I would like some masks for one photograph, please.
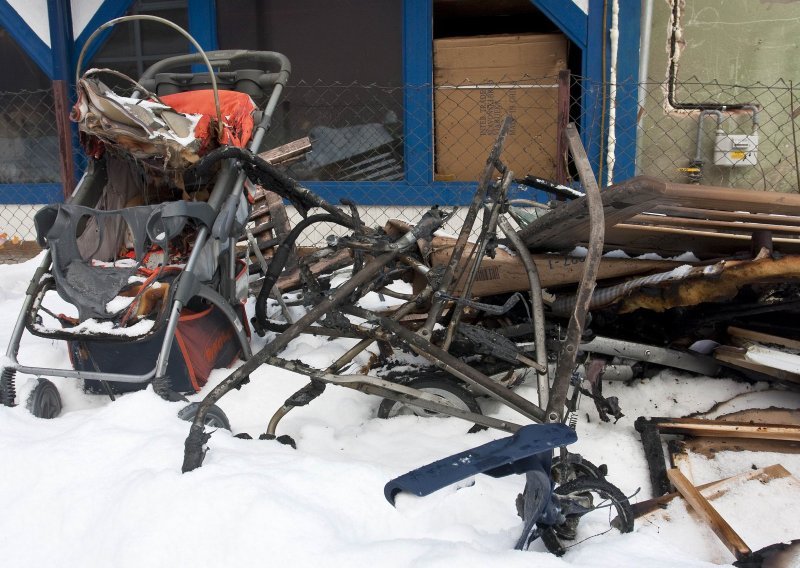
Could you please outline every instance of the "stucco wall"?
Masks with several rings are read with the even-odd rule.
[[[712,166],[714,117],[704,119],[701,154],[706,163],[703,183],[797,192],[789,85],[800,78],[800,0],[678,0],[681,4],[680,28],[682,39],[678,46],[677,87],[674,98],[678,102],[756,103],[762,106],[760,117],[759,164],[754,167],[727,168]],[[643,172],[685,182],[686,176],[678,171],[695,155],[698,111],[676,111],[667,103],[666,88],[669,66],[671,0],[654,0],[648,78],[653,84],[649,90],[641,125],[644,133],[640,145],[639,163]],[[750,113],[725,113],[723,130],[733,133],[749,133],[752,127]]]

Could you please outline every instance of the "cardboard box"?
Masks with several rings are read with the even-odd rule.
[[[553,177],[555,173],[558,87],[557,74],[566,67],[568,41],[562,34],[530,34],[438,39],[434,41],[434,103],[436,176],[463,181],[473,181],[479,178],[503,120],[509,114],[515,119],[502,156],[503,161],[520,176],[530,173],[544,177]]]

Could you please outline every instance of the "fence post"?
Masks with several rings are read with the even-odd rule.
[[[566,185],[568,181],[567,160],[567,155],[566,128],[569,122],[570,92],[571,77],[569,69],[560,70],[558,77],[557,122],[556,176],[557,183]]]
[[[63,195],[65,200],[72,194],[75,184],[72,142],[72,131],[69,119],[70,105],[70,93],[72,85],[72,55],[74,44],[70,2],[66,0],[48,0],[47,4],[48,8],[53,66],[53,77],[52,86],[55,110],[55,118],[57,129],[59,145],[59,158]]]

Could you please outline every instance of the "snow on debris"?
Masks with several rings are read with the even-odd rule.
[[[0,409],[0,500],[3,504],[0,527],[3,566],[30,567],[55,564],[62,567],[290,566],[404,566],[513,567],[614,566],[701,567],[734,561],[714,535],[677,499],[665,516],[638,522],[633,534],[605,534],[580,543],[560,559],[544,552],[540,542],[525,553],[511,550],[522,528],[513,503],[523,484],[522,475],[496,479],[482,475],[421,499],[401,494],[394,509],[383,498],[383,484],[413,468],[503,436],[494,430],[468,434],[469,425],[459,420],[404,416],[388,420],[374,418],[380,399],[330,385],[319,399],[288,414],[278,429],[297,440],[297,451],[273,441],[243,440],[219,429],[212,435],[203,467],[184,476],[180,470],[188,424],[175,417],[182,404],[165,402],[148,389],[111,400],[83,393],[75,380],[53,379],[64,397],[64,414],[50,421],[33,418],[23,405]],[[799,407],[798,397],[775,396],[766,385],[664,372],[653,378],[604,385],[604,396],[618,396],[626,415],[616,425],[599,422],[590,401],[584,397],[577,429],[579,441],[570,448],[596,463],[608,464],[610,480],[635,501],[650,498],[648,471],[633,424],[637,416],[681,416],[708,409],[716,401],[764,398],[767,406],[776,400]],[[252,374],[250,383],[219,402],[231,421],[233,433],[248,432],[257,439],[273,412],[308,379],[265,365]],[[28,281],[39,261],[0,267],[0,309],[8,322],[15,320]],[[301,336],[284,353],[320,367],[343,353],[354,341]],[[25,334],[19,360],[54,366],[68,366],[65,344]],[[766,465],[759,454],[726,452],[716,460],[740,469]],[[747,536],[762,543],[774,538],[769,520],[758,517]],[[796,476],[800,476],[800,456],[783,454],[775,458]],[[518,420],[515,412],[488,402],[483,409],[495,417]],[[198,400],[230,372],[215,370],[204,392],[189,399]],[[757,510],[758,496],[734,503],[737,511]],[[36,378],[18,376],[21,392],[29,392]],[[7,325],[0,330],[0,343],[7,344],[12,328]],[[535,387],[523,385],[518,393],[535,399]],[[789,499],[776,484],[772,497]],[[266,340],[254,337],[254,350],[262,348]]]

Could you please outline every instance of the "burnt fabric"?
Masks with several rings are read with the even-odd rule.
[[[189,114],[201,114],[202,116],[195,127],[194,137],[201,140],[200,155],[216,147],[216,143],[244,147],[250,139],[254,125],[253,112],[256,107],[249,95],[233,91],[219,91],[220,112],[222,116],[223,124],[217,140],[212,140],[212,120],[216,123],[216,113],[213,90],[197,90],[167,95],[160,97],[162,102],[178,112]]]
[[[205,385],[212,369],[230,366],[239,353],[240,347],[232,327],[221,311],[212,305],[196,311],[185,308],[181,313],[168,363],[167,374],[172,390],[183,393],[197,392]],[[145,374],[153,369],[163,342],[165,329],[144,340],[127,342],[101,341],[68,341],[69,353],[74,369],[78,370],[130,374]],[[109,385],[114,392],[121,393],[141,390],[148,383],[124,383],[109,381]],[[98,381],[86,380],[85,387],[94,392],[105,392]]]

